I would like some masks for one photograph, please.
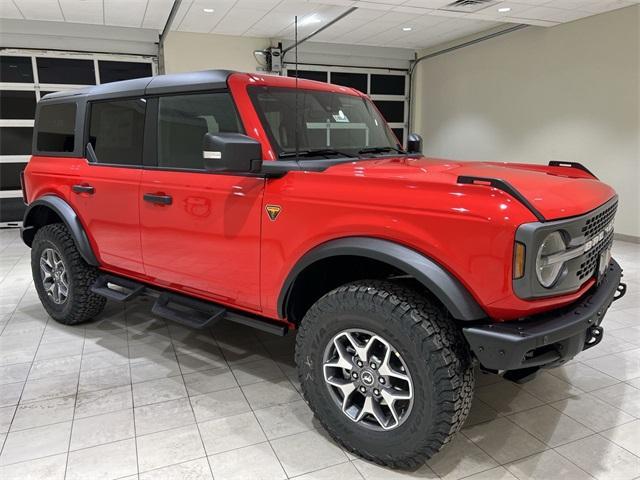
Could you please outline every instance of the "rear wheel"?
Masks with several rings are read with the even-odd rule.
[[[97,269],[87,264],[80,255],[70,234],[63,224],[57,223],[44,226],[37,231],[32,244],[31,259],[32,273],[37,293],[47,313],[58,322],[69,325],[76,324],[93,318],[102,311],[106,303],[106,299],[91,292],[90,288],[95,281],[98,275]]]
[[[301,323],[296,346],[296,357],[304,395],[317,417],[330,434],[347,449],[365,458],[387,466],[410,468],[418,466],[448,443],[461,427],[470,409],[473,392],[474,379],[470,354],[460,332],[439,304],[411,290],[389,282],[363,281],[340,287],[321,298],[309,311]]]

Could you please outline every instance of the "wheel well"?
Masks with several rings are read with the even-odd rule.
[[[37,205],[30,210],[23,227],[32,227],[23,231],[23,241],[29,246],[31,246],[34,236],[38,229],[46,225],[57,223],[64,223],[63,220],[57,212],[48,206],[42,205]]]
[[[406,282],[417,283],[416,281],[397,268],[382,261],[355,255],[339,255],[319,260],[306,267],[296,278],[287,295],[285,311],[288,321],[298,325],[307,311],[317,300],[330,291],[342,285],[356,280],[373,279],[377,280],[395,278],[401,279]]]

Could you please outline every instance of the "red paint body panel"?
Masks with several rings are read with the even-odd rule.
[[[140,193],[167,194],[172,196],[173,205],[160,205],[142,201],[140,207],[142,249],[146,273],[153,283],[174,288],[232,306],[260,310],[259,270],[260,264],[260,219],[263,212],[262,201],[265,180],[261,178],[172,171],[143,170]]]
[[[293,171],[278,179],[98,166],[78,158],[33,157],[26,170],[25,181],[29,202],[47,193],[63,197],[78,213],[103,269],[278,320],[277,301],[288,273],[305,253],[329,240],[353,236],[367,236],[390,240],[414,249],[441,264],[464,285],[492,319],[507,320],[564,306],[578,299],[594,282],[588,279],[576,293],[528,301],[517,298],[512,289],[512,261],[515,233],[519,225],[538,220],[525,206],[505,192],[485,186],[457,184],[460,175],[500,178],[510,183],[548,220],[577,216],[593,210],[615,196],[614,191],[585,172],[572,168],[404,157],[380,158],[340,164],[321,172]],[[295,79],[234,73],[228,83],[247,134],[261,142],[264,161],[276,161],[274,151],[248,95],[248,85],[295,86]],[[359,95],[363,95],[349,88],[301,80],[299,87]],[[143,193],[164,193],[173,196],[173,205],[161,206],[142,201]],[[71,185],[86,182],[97,187],[94,196],[71,194]],[[276,221],[270,221],[264,207],[270,203],[283,207]]]

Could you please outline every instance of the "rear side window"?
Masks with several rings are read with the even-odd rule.
[[[136,166],[142,164],[142,157],[146,103],[144,99],[127,100],[92,103],[91,108],[89,134],[89,140],[96,154],[98,163],[121,165],[132,165]]]
[[[203,140],[205,133],[242,133],[242,127],[231,96],[227,93],[212,93],[210,94],[195,94],[161,97],[159,101],[158,126],[158,166],[168,168],[193,169],[204,169],[202,153]]]
[[[42,152],[61,153],[74,151],[75,133],[76,103],[59,103],[57,104],[47,104],[40,107],[37,123],[37,149]]]

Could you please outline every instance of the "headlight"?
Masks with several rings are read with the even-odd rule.
[[[556,255],[566,250],[566,245],[560,232],[553,232],[547,236],[539,248],[536,259],[536,272],[538,280],[543,287],[549,288],[556,282],[562,271],[565,261],[561,255]]]

